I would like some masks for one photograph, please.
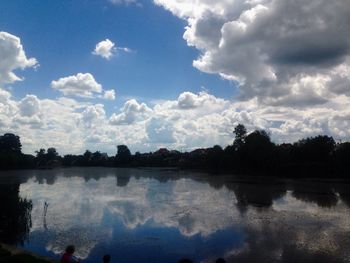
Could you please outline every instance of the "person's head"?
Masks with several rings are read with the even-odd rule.
[[[218,258],[216,261],[216,263],[226,263],[226,261],[222,258]]]
[[[185,259],[181,259],[177,262],[180,263],[193,263],[193,261],[189,259],[183,258]]]
[[[65,252],[70,254],[74,254],[75,250],[75,249],[74,245],[68,245],[66,248]]]
[[[108,254],[107,254],[103,256],[103,263],[109,263],[111,259],[111,256]]]

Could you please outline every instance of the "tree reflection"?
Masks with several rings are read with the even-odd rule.
[[[277,227],[272,224],[270,225],[266,225],[259,230],[257,229],[246,229],[246,235],[245,246],[237,250],[225,259],[230,263],[238,263],[257,262],[264,263],[277,262],[284,263],[305,262],[309,263],[348,262],[345,260],[346,251],[341,249],[336,252],[326,249],[324,250],[317,246],[320,242],[315,240],[314,249],[310,249],[310,246],[306,244],[301,244],[298,238],[298,234],[305,234],[310,235],[311,230],[302,230],[295,228],[291,228]]]
[[[31,227],[31,218],[32,202],[25,199],[19,197],[19,184],[13,184],[9,185],[0,185],[0,209],[1,213],[0,218],[0,242],[2,242],[15,245],[19,243],[23,244],[28,237],[29,232]]]
[[[271,183],[267,184],[259,184],[246,182],[244,183],[236,183],[228,184],[227,187],[234,192],[237,200],[237,207],[241,212],[245,212],[249,205],[256,207],[268,208],[272,205],[274,200],[284,196],[286,192],[286,187],[282,184],[275,184]]]
[[[334,190],[331,184],[312,182],[308,183],[304,182],[302,183],[295,183],[293,187],[293,191],[292,195],[296,198],[305,202],[311,202],[316,204],[321,207],[327,207],[329,208],[337,205],[338,199],[337,195]]]
[[[117,182],[117,186],[120,187],[128,186],[126,185],[128,184],[130,180],[130,176],[128,175],[116,175]]]

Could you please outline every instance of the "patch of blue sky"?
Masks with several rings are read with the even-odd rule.
[[[150,1],[142,1],[142,7],[135,5],[114,5],[107,1],[43,1],[37,0],[29,1],[21,0],[15,1],[5,0],[0,2],[0,29],[20,37],[25,50],[27,57],[35,57],[41,65],[36,70],[28,69],[22,72],[17,71],[19,76],[24,77],[25,81],[11,84],[13,96],[18,100],[28,94],[34,94],[41,98],[56,98],[62,95],[50,87],[50,81],[79,73],[91,73],[104,89],[115,89],[117,96],[116,101],[104,101],[107,113],[113,112],[123,104],[126,99],[131,97],[147,102],[154,100],[176,99],[180,93],[186,91],[197,92],[205,90],[218,97],[231,98],[237,93],[233,84],[226,80],[221,79],[218,75],[202,73],[192,66],[192,61],[200,55],[198,50],[188,46],[182,36],[186,22],[175,17],[169,12],[155,5]],[[109,61],[92,54],[95,44],[107,38],[120,47],[127,47],[133,51],[128,53],[120,51]]]

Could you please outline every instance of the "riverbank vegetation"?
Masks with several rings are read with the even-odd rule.
[[[132,154],[126,145],[118,145],[116,156],[110,156],[99,151],[93,152],[86,150],[82,155],[69,155],[60,156],[55,148],[40,149],[33,155],[23,154],[21,150],[21,144],[19,136],[8,133],[0,137],[0,169],[47,168],[52,168],[62,166],[96,166],[119,167],[172,167],[208,170],[218,172],[255,172],[290,176],[305,175],[329,176],[337,175],[345,176],[350,168],[350,142],[342,142],[336,143],[332,137],[325,135],[305,138],[294,143],[287,143],[277,144],[271,141],[270,135],[265,130],[258,130],[248,133],[244,125],[240,124],[235,127],[233,133],[235,137],[232,144],[223,148],[218,145],[208,148],[202,148],[187,152],[183,152],[162,148],[154,152],[144,153],[137,152]]]

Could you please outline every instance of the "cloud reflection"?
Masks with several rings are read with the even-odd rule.
[[[308,194],[310,185],[304,184],[299,185],[275,183],[271,184],[267,182],[263,185],[253,181],[228,181],[224,179],[221,185],[218,180],[181,177],[174,173],[154,170],[110,169],[103,170],[100,177],[97,170],[87,170],[91,173],[87,177],[84,170],[73,169],[60,172],[48,171],[56,176],[54,183],[48,184],[34,176],[20,186],[20,195],[33,201],[32,219],[33,223],[31,231],[32,241],[40,235],[47,250],[59,255],[68,243],[74,243],[77,247],[77,255],[82,258],[88,258],[90,254],[103,244],[122,240],[118,233],[134,231],[148,227],[148,237],[164,241],[172,238],[165,236],[152,236],[152,228],[176,229],[184,238],[200,237],[204,240],[210,240],[218,233],[234,228],[244,233],[244,240],[239,247],[213,249],[213,256],[224,256],[237,262],[251,262],[255,258],[261,258],[261,262],[290,262],[291,253],[297,261],[312,260],[316,258],[337,260],[350,259],[350,253],[347,249],[350,245],[350,222],[348,218],[349,208],[339,197],[347,193],[347,188],[343,186],[342,191],[327,193],[327,189],[319,188],[321,192]],[[157,179],[170,173],[174,174],[162,183]],[[320,193],[324,202],[324,195],[332,201],[324,204],[318,200]],[[43,215],[45,201],[49,204],[46,216]],[[156,245],[171,250],[163,241]],[[213,258],[209,257],[202,262],[210,262]]]

